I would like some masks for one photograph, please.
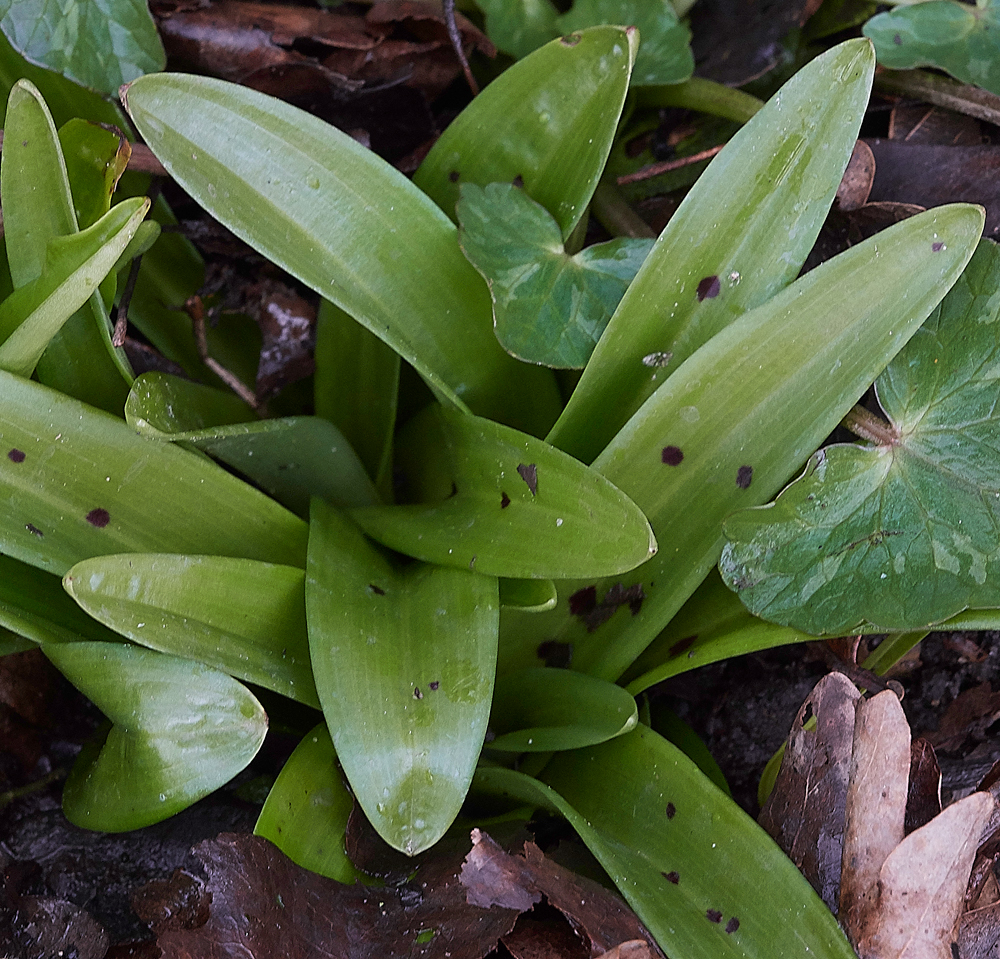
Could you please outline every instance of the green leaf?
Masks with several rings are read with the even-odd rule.
[[[285,764],[269,793],[253,832],[268,839],[300,866],[343,883],[354,883],[361,875],[347,856],[345,842],[347,822],[354,805],[353,797],[344,785],[336,761],[336,754],[326,725],[321,723],[303,738]]]
[[[400,173],[344,133],[305,112],[245,87],[205,77],[164,74],[142,77],[127,88],[126,105],[138,129],[177,182],[243,240],[354,317],[411,363],[439,394],[484,414],[520,422],[536,429],[551,419],[557,399],[552,374],[516,363],[497,344],[491,329],[488,290],[458,248],[455,228],[434,204]]]
[[[694,762],[710,781],[731,798],[731,792],[723,772],[700,736],[671,709],[666,706],[664,700],[658,700],[653,705],[651,720],[647,725],[660,735],[677,747]]]
[[[471,572],[413,563],[397,566],[333,508],[314,499],[306,583],[306,604],[311,658],[319,697],[336,750],[354,793],[372,824],[387,843],[411,856],[431,846],[445,833],[464,801],[485,736],[494,682],[499,607],[496,580]]]
[[[578,748],[597,744],[628,732],[636,726],[638,713],[634,698],[619,686],[579,673],[563,669],[533,668],[497,678],[489,727],[496,734],[489,744],[490,749],[513,752],[545,752]]]
[[[97,557],[74,565],[62,580],[66,591],[90,616],[123,636],[146,647],[196,661],[319,709],[309,658],[304,599],[304,574],[302,569],[249,560],[214,556],[131,553]]]
[[[86,230],[66,236],[58,236],[49,241],[44,269],[37,279],[19,288],[0,305],[0,368],[21,376],[30,376],[49,343],[65,324],[92,296],[105,276],[113,269],[138,229],[149,208],[148,199],[124,200]]]
[[[58,0],[0,0],[0,28],[15,49],[32,62],[48,68],[100,93],[111,95],[117,92],[119,86],[145,73],[162,70],[165,65],[165,54],[145,0],[104,0],[97,2],[67,4]]]
[[[301,566],[305,561],[307,525],[269,498],[198,455],[139,436],[122,421],[29,380],[0,372],[0,527],[0,551],[59,575],[81,560],[99,555],[127,552],[167,552],[217,554]]]
[[[553,367],[583,368],[620,300],[652,246],[653,240],[623,238],[591,246],[572,257],[565,250],[557,223],[545,209],[512,184],[493,183],[482,189],[472,184],[463,185],[458,210],[461,246],[466,256],[488,283],[493,301],[495,332],[503,348],[520,359]]]
[[[772,506],[734,515],[726,523],[727,544],[720,567],[727,583],[754,614],[813,634],[846,635],[864,621],[880,631],[900,632],[929,627],[969,607],[1000,607],[1000,416],[995,371],[1000,363],[1000,248],[986,239],[944,301],[876,382],[876,393],[888,419],[870,445],[841,444],[814,454],[801,478],[786,489]]]
[[[240,399],[217,390],[164,374],[152,373],[141,376],[135,383],[126,404],[126,421],[143,436],[178,442],[204,452],[237,470],[297,515],[308,517],[309,496],[318,495],[343,508],[376,504],[378,498],[373,485],[356,454],[336,427],[320,417],[295,417],[249,422],[240,422],[250,411]]]
[[[539,612],[552,609],[557,601],[557,591],[553,581],[545,579],[520,579],[500,578],[499,596],[502,607],[515,608],[525,612]]]
[[[557,811],[566,817],[667,954],[692,959],[781,959],[806,955],[822,959],[853,959],[854,953],[832,914],[793,864],[762,829],[706,777],[686,755],[654,732],[641,726],[633,732],[588,749],[558,754],[544,771],[545,784],[509,769],[481,769],[476,775],[476,790],[503,794]]]
[[[874,42],[878,63],[891,69],[907,69],[920,66],[932,66],[943,70],[964,82],[977,85],[994,93],[1000,93],[1000,6],[992,0],[981,0],[974,5],[946,0],[934,0],[908,7],[904,7],[874,16],[864,27],[863,33]]]
[[[267,718],[261,706],[244,686],[218,671],[181,659],[138,647],[90,642],[45,646],[45,653],[55,666],[114,723],[103,743],[84,748],[67,780],[63,794],[63,810],[72,824],[111,833],[136,829],[168,818],[221,786],[243,769],[257,753],[267,731]]]
[[[678,83],[690,78],[694,69],[694,59],[689,43],[691,34],[687,26],[680,22],[670,0],[575,0],[572,9],[558,18],[558,26],[561,31],[568,32],[600,24],[622,24],[638,27],[640,43],[633,70],[631,81],[633,86]]]
[[[4,628],[0,627],[0,657],[26,651],[34,648],[34,643],[27,639],[22,638],[21,636]]]
[[[65,162],[74,203],[75,214],[80,228],[85,229],[93,224],[110,209],[111,198],[131,155],[131,148],[122,131],[113,130],[94,122],[76,118],[61,126],[58,135]]]
[[[553,41],[511,67],[483,90],[438,139],[414,176],[414,182],[453,219],[461,183],[481,185],[521,178],[526,194],[547,209],[557,221],[566,240],[584,215],[607,160],[626,94],[638,38],[619,27],[599,27]]]
[[[874,65],[870,45],[861,39],[839,45],[806,65],[737,133],[691,189],[661,235],[619,305],[561,417],[547,439],[585,462],[591,462],[641,405],[696,349],[742,314],[768,300],[796,277],[826,216],[855,143],[867,101]]]
[[[485,15],[485,31],[498,49],[519,59],[524,57],[558,35],[559,31],[557,26],[558,12],[549,0],[477,0],[477,5]]]
[[[451,481],[451,491],[435,502],[403,506],[375,506],[351,510],[351,515],[369,536],[397,551],[431,562],[503,577],[541,579],[613,574],[631,569],[655,553],[656,545],[645,517],[630,500],[595,471],[537,439],[498,424],[438,406],[429,413],[419,452],[432,471],[443,470]]]

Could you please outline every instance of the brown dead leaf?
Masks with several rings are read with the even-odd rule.
[[[862,700],[857,705],[851,765],[846,807],[846,821],[840,892],[840,920],[852,942],[858,942],[873,920],[878,903],[878,884],[882,868],[890,854],[903,839],[910,757],[910,730],[898,698],[892,691],[883,691],[869,700]]]
[[[519,917],[513,931],[500,940],[513,959],[591,959],[591,948],[575,932],[564,915],[546,904],[540,905]]]
[[[843,673],[834,672],[821,679],[800,708],[789,734],[781,767],[773,789],[759,816],[759,822],[798,867],[831,909],[835,910],[838,903],[848,780],[854,735],[855,705],[861,694]],[[805,728],[811,716],[817,720],[814,729]]]
[[[975,118],[939,107],[904,100],[896,104],[892,110],[889,123],[889,139],[918,144],[930,144],[954,146],[973,146],[982,144],[983,138],[979,123]]]
[[[960,959],[990,959],[996,955],[997,944],[1000,940],[1000,904],[994,904],[989,906],[966,912],[961,918],[957,939]]]
[[[941,771],[932,745],[927,739],[920,737],[912,743],[905,822],[905,832],[908,834],[928,823],[941,812]]]
[[[987,727],[1000,718],[1000,692],[994,692],[988,680],[978,685],[964,691],[950,703],[945,712],[937,731],[929,733],[927,737],[938,750],[956,750],[971,734],[980,738]]]
[[[863,140],[857,140],[853,152],[836,194],[836,202],[840,210],[847,211],[858,209],[866,203],[870,194],[875,174],[875,160],[870,147]]]
[[[39,649],[33,649],[0,657],[0,702],[11,709],[17,716],[35,726],[46,726],[51,725],[52,700],[57,688],[57,673]]]
[[[959,633],[950,633],[944,635],[943,642],[945,648],[957,653],[962,661],[977,663],[985,661],[989,653],[967,634]]]
[[[909,835],[886,859],[879,873],[877,886],[876,909],[867,912],[855,945],[862,959],[952,959],[968,879],[980,838],[994,806],[993,797],[978,791],[947,808],[929,824]]]
[[[286,285],[274,280],[263,280],[254,286],[255,302],[249,312],[256,319],[262,335],[262,343],[256,381],[256,394],[259,402],[278,393],[287,386],[311,374],[314,367],[313,351],[315,343],[316,309],[312,304]]]

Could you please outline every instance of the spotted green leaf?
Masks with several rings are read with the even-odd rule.
[[[543,772],[544,783],[508,769],[482,769],[476,774],[476,789],[539,805],[565,816],[616,884],[666,954],[691,959],[782,959],[807,955],[822,959],[853,959],[854,953],[832,914],[805,879],[769,836],[697,768],[677,747],[641,725],[632,732],[593,747],[558,754]]]
[[[510,182],[519,176],[528,196],[549,210],[566,239],[582,218],[604,168],[623,107],[637,43],[635,32],[616,27],[598,27],[550,42],[509,69],[487,86],[443,133],[416,172],[413,182],[454,219],[460,184],[471,183],[484,186],[492,182]]]
[[[864,25],[863,33],[874,42],[879,64],[892,69],[906,69],[922,66],[936,67],[967,83],[973,84],[1000,95],[1000,5],[993,0],[981,0],[974,5],[946,0],[932,0],[928,2],[900,8],[875,16]]]
[[[41,65],[106,96],[116,93],[120,85],[148,72],[163,70],[165,63],[165,53],[145,0],[107,0],[66,3],[59,0],[0,0],[0,28],[14,48],[32,62]]]
[[[337,753],[355,796],[378,833],[392,846],[412,856],[434,844],[453,821],[464,801],[485,736],[494,682],[499,609],[497,580],[473,572],[415,563],[397,564],[335,509],[314,498],[310,530],[306,588],[306,604],[311,660],[320,701]]]
[[[438,407],[427,418],[420,451],[427,469],[446,476],[440,500],[412,505],[361,507],[350,513],[369,536],[399,552],[430,562],[511,578],[545,579],[618,573],[632,568],[655,553],[656,544],[644,515],[626,496],[594,471],[538,439],[486,420]]]
[[[876,382],[876,393],[889,421],[871,443],[834,445],[813,455],[802,477],[786,489],[772,506],[733,515],[726,525],[727,544],[720,566],[726,581],[753,613],[810,633],[844,635],[864,621],[881,631],[908,631],[936,624],[968,607],[1000,607],[1000,421],[997,371],[1000,367],[1000,248],[985,239],[952,291]]]
[[[82,751],[63,789],[63,808],[67,818],[77,826],[109,832],[126,831],[156,823],[176,813],[227,782],[251,761],[264,739],[268,720],[259,703],[244,686],[222,673],[190,661],[134,646],[88,642],[46,645],[45,652],[54,665],[106,715],[112,724],[103,742],[91,744]]]
[[[489,726],[496,736],[488,743],[491,749],[514,752],[545,752],[590,746],[629,732],[637,723],[637,708],[634,698],[620,687],[584,674],[563,669],[535,668],[499,677],[496,684]]]
[[[461,249],[487,282],[493,299],[495,329],[498,340],[509,353],[525,361],[553,367],[583,368],[622,296],[652,245],[652,240],[624,238],[593,245],[571,257],[564,248],[558,225],[546,210],[513,184],[494,183],[483,189],[472,184],[463,185],[458,209]]]
[[[342,779],[332,741],[325,724],[320,724],[303,738],[283,767],[269,793],[253,832],[268,839],[297,864],[311,871],[345,883],[353,883],[360,874],[346,854],[345,833],[354,802]]]
[[[304,604],[304,572],[299,568],[219,556],[131,553],[97,557],[75,564],[62,580],[65,590],[88,615],[123,636],[146,647],[197,661],[311,706],[319,707],[310,666]]]

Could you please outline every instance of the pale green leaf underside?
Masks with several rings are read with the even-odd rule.
[[[505,350],[523,361],[561,368],[583,368],[626,289],[652,246],[653,240],[622,238],[591,246],[572,257],[565,252],[558,224],[542,206],[511,184],[494,183],[483,189],[472,184],[463,185],[458,210],[461,244],[464,254],[488,282],[493,300],[495,332]]]

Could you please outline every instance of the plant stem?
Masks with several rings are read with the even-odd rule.
[[[894,446],[898,445],[900,437],[895,427],[881,419],[863,406],[855,405],[844,418],[841,425],[859,437],[870,441],[882,446]]]
[[[613,183],[603,181],[598,184],[592,200],[591,210],[599,222],[615,237],[648,238],[655,238],[657,234],[632,208],[618,189]]]
[[[899,95],[920,100],[995,124],[1000,126],[1000,97],[971,85],[918,70],[895,71],[891,70],[881,70],[876,74],[874,85],[879,92]]]
[[[0,810],[15,800],[39,791],[51,784],[66,776],[68,771],[67,767],[58,767],[39,779],[22,787],[11,789],[0,793]]]
[[[683,83],[639,88],[636,92],[637,104],[645,108],[681,107],[745,123],[764,105],[763,101],[749,94],[703,78],[693,77]]]

